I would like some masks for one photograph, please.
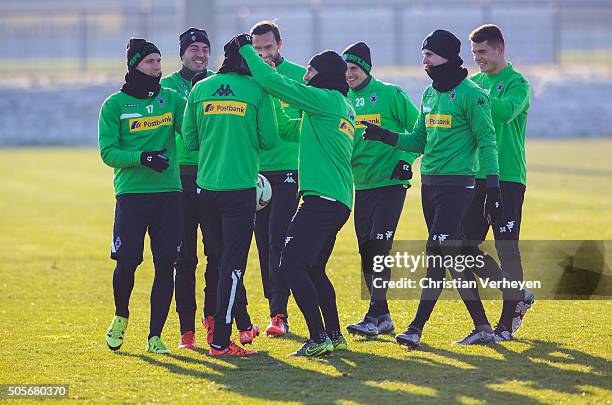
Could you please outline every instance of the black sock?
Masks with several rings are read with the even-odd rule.
[[[317,343],[322,343],[326,340],[328,336],[326,332],[327,331],[322,331],[317,335],[319,336],[311,337],[312,341],[313,340]]]
[[[195,312],[179,312],[180,330],[181,335],[189,331],[195,332]]]
[[[126,262],[118,259],[113,275],[113,287],[115,306],[116,307],[115,314],[127,318],[129,317],[129,308],[128,310],[130,296],[134,286],[134,274],[138,264]]]
[[[149,338],[153,336],[161,336],[164,325],[166,321],[172,299],[174,283],[173,276],[174,270],[173,265],[173,261],[161,261],[154,262],[155,274],[151,292],[150,303],[151,312]]]
[[[411,324],[413,326],[422,331],[425,325],[428,320],[433,310],[442,291],[442,288],[424,288],[422,291],[416,314]],[[445,277],[445,269],[432,267],[427,269],[426,278],[430,279],[433,283],[441,282]]]
[[[343,336],[342,335],[341,331],[337,330],[333,330],[335,331],[328,332],[328,336],[333,340],[336,340]]]

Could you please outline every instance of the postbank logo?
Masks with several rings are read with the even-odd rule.
[[[366,114],[364,115],[358,115],[356,118],[356,128],[365,128],[365,125],[361,124],[361,121],[366,121],[370,123],[378,126],[382,126],[381,121],[381,115],[379,114]]]
[[[135,132],[155,129],[162,126],[171,126],[173,123],[173,116],[171,112],[169,112],[162,115],[156,116],[147,117],[130,119],[128,122],[129,127],[131,132]]]
[[[340,119],[339,125],[338,129],[342,132],[349,136],[351,138],[353,138],[355,129],[353,125],[348,121],[345,119]]]
[[[452,128],[452,115],[442,114],[427,114],[425,117],[425,121],[426,127]]]
[[[204,115],[212,115],[225,114],[234,115],[245,116],[247,108],[247,104],[243,102],[231,101],[208,101],[203,103]]]

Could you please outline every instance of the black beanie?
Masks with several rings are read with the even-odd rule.
[[[310,66],[317,70],[318,73],[307,83],[310,85],[316,87],[334,90],[336,90],[346,96],[348,89],[348,85],[346,81],[346,73],[347,67],[346,63],[340,55],[334,51],[330,50],[326,50],[312,57],[308,64]]]
[[[460,40],[455,35],[448,31],[444,30],[435,30],[424,39],[422,46],[422,50],[427,49],[446,59],[450,62],[459,65],[459,66],[463,64],[463,60],[459,56],[461,44]]]
[[[191,27],[180,35],[179,37],[180,57],[182,57],[185,51],[189,46],[195,42],[201,42],[206,44],[210,47],[210,43],[207,32],[205,30]]]
[[[317,70],[318,73],[326,76],[339,77],[345,78],[345,75],[347,67],[346,63],[340,55],[334,51],[330,50],[326,50],[312,57],[308,64]]]
[[[358,42],[347,47],[343,52],[343,57],[346,62],[350,62],[355,64],[359,66],[363,71],[369,75],[372,67],[370,51],[369,47],[363,42]]]
[[[161,53],[157,47],[153,43],[149,42],[144,39],[140,38],[130,38],[128,42],[126,52],[127,58],[127,62],[128,70],[134,69],[146,56],[153,53],[157,53],[161,55]]]
[[[224,46],[224,59],[221,66],[217,72],[221,74],[228,73],[237,73],[243,75],[251,75],[249,68],[246,62],[242,56],[239,52],[239,47],[237,43],[233,37]]]

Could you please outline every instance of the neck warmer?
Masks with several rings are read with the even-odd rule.
[[[242,56],[236,51],[236,52],[231,53],[231,56],[226,56],[223,61],[222,65],[218,71],[218,73],[235,73],[243,75],[251,75],[250,71],[246,62]]]
[[[340,77],[336,77],[320,74],[322,73],[318,73],[306,84],[309,86],[325,89],[335,90],[341,93],[342,95],[347,96],[349,88],[348,84],[344,76]]]
[[[190,82],[196,74],[202,73],[200,72],[196,72],[192,71],[185,66],[183,65],[179,72],[180,76],[182,77],[186,80]],[[202,72],[206,72],[206,68],[205,70]]]
[[[432,80],[432,85],[435,90],[442,92],[448,92],[459,84],[462,80],[466,78],[468,74],[468,70],[456,64],[447,61],[446,63],[436,66],[426,68],[426,72]]]
[[[129,95],[140,99],[153,98],[157,96],[161,88],[160,84],[161,74],[159,76],[155,77],[147,75],[136,69],[131,69],[125,76],[125,84],[122,86],[121,91]]]
[[[284,58],[279,54],[281,53],[277,53],[277,55],[273,61],[273,62],[275,65],[276,66],[280,65],[284,60]]]
[[[352,90],[355,91],[359,91],[366,87],[371,81],[372,77],[371,75],[367,75],[369,76],[358,86],[354,89]]]

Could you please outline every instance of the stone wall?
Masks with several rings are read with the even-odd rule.
[[[0,123],[0,147],[43,145],[97,145],[97,125],[99,109],[105,98],[121,86],[117,83],[77,84],[47,86],[11,86],[5,82],[0,87],[0,109],[2,116]],[[544,74],[534,73],[528,77],[532,84],[533,90],[527,133],[528,137],[562,138],[573,137],[599,137],[612,136],[612,126],[608,120],[612,119],[612,79],[593,75],[560,75],[548,73]],[[401,85],[418,105],[421,93],[428,81],[424,73],[420,72],[407,76],[380,75],[381,79]]]

